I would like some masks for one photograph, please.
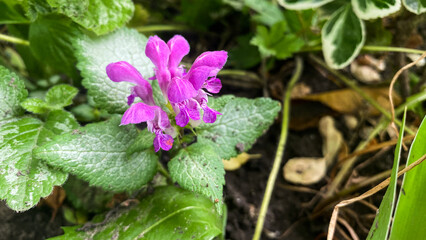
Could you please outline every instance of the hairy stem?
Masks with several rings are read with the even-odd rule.
[[[260,239],[267,211],[269,204],[276,180],[282,161],[284,149],[286,142],[288,134],[288,130],[290,110],[290,98],[291,92],[295,84],[298,80],[301,74],[303,66],[303,63],[300,57],[296,57],[296,68],[292,77],[288,85],[285,95],[283,99],[282,122],[282,126],[280,138],[272,169],[268,179],[266,188],[263,200],[261,206],[257,223],[254,235],[252,240],[256,240]]]

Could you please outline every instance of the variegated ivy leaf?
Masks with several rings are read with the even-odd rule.
[[[120,126],[120,117],[116,116],[111,119],[104,122],[89,124],[74,131],[57,137],[52,141],[36,149],[34,153],[36,157],[42,159],[50,165],[71,173],[82,179],[87,181],[92,185],[101,187],[107,190],[118,192],[137,190],[152,179],[157,169],[157,156],[153,150],[152,143],[144,148],[140,148],[135,152],[128,154],[127,149],[137,140],[138,130],[134,125]],[[151,139],[151,132],[145,136]]]
[[[125,82],[116,83],[111,81],[107,76],[105,68],[110,63],[120,61],[126,61],[133,65],[142,75],[146,79],[154,75],[153,70],[154,66],[145,54],[145,47],[147,42],[147,38],[136,31],[125,28],[122,28],[110,34],[92,38],[85,36],[75,42],[76,52],[75,52],[78,62],[77,66],[81,71],[83,78],[83,85],[88,89],[88,93],[93,99],[96,106],[104,109],[111,113],[122,113],[128,108],[127,101],[127,97],[130,93],[130,89],[132,84]]]
[[[322,28],[322,48],[325,59],[328,65],[336,69],[345,67],[357,56],[365,42],[365,30],[364,23],[355,14],[352,10],[351,5],[347,4],[335,12]]]
[[[309,9],[313,8],[317,8],[321,6],[335,0],[278,0],[278,3],[284,7],[289,9],[298,10]]]
[[[420,14],[426,12],[426,1],[424,0],[402,0],[404,5],[407,9],[408,10],[416,14]]]
[[[400,0],[352,0],[351,2],[354,11],[359,18],[364,19],[370,19],[381,18],[389,15],[396,12],[400,9],[401,5]]]
[[[27,210],[37,204],[40,198],[48,196],[51,192],[54,186],[63,184],[67,178],[68,174],[48,166],[43,162],[33,156],[32,152],[36,147],[49,141],[55,136],[71,130],[79,126],[72,114],[62,110],[50,111],[45,123],[35,118],[24,118],[7,123],[0,127],[0,198],[5,199],[8,206],[12,209],[19,211]]]

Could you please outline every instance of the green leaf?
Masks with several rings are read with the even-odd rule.
[[[283,7],[294,10],[300,10],[313,8],[317,8],[330,2],[335,1],[333,0],[278,0],[278,3],[282,5]]]
[[[268,0],[244,0],[244,4],[258,13],[258,15],[253,16],[254,19],[259,22],[268,26],[272,26],[276,23],[284,20],[284,16],[282,12],[279,7],[275,4]]]
[[[304,41],[293,33],[290,33],[286,21],[282,21],[273,25],[269,31],[265,26],[259,25],[257,28],[257,32],[255,37],[251,40],[251,44],[258,46],[261,54],[265,57],[274,56],[280,59],[285,59],[291,57],[293,53],[299,51],[304,45]]]
[[[202,123],[197,129],[197,138],[199,143],[208,145],[212,145],[218,155],[223,159],[229,159],[237,155],[241,152],[248,151],[254,143],[269,127],[273,122],[281,108],[281,106],[279,102],[266,98],[249,99],[230,96],[224,96],[216,99],[209,98],[209,107],[210,107],[220,112],[224,115],[218,117],[215,123]]]
[[[76,95],[78,93],[78,89],[69,85],[64,84],[60,84],[53,87],[48,90],[45,97],[45,102],[41,99],[37,98],[29,98],[25,100],[21,103],[21,106],[28,111],[38,114],[42,114],[47,112],[51,110],[59,110],[68,105],[72,104],[72,100]]]
[[[8,206],[17,211],[27,210],[37,204],[40,198],[48,196],[51,192],[54,185],[60,185],[64,183],[67,177],[67,174],[48,166],[43,162],[33,157],[32,152],[37,146],[48,141],[56,135],[69,131],[79,125],[70,113],[59,110],[48,113],[46,124],[35,118],[25,118],[5,124],[0,128],[0,198],[6,200]]]
[[[10,71],[6,68],[0,65],[0,120],[8,118],[23,115],[24,111],[20,105],[21,101],[22,101],[27,97],[28,93],[24,86],[24,82],[14,73]]]
[[[100,223],[95,223],[86,227],[80,228],[84,231],[75,231],[79,227],[63,227],[65,234],[51,239],[156,239],[186,239],[209,240],[213,239],[221,234],[222,222],[220,217],[216,212],[213,204],[208,199],[175,187],[170,186],[157,188],[154,194],[143,199],[138,205],[128,209],[123,209],[113,214],[107,214],[110,216]]]
[[[223,200],[222,198],[223,194],[223,186],[225,182],[224,176],[225,172],[222,160],[219,155],[217,155],[214,148],[208,145],[204,145],[199,143],[195,143],[187,148],[180,150],[172,159],[168,164],[170,175],[174,181],[176,181],[183,188],[203,195],[209,197],[212,202],[215,202],[219,214],[222,214]]]
[[[26,110],[30,112],[38,114],[42,114],[47,112],[50,110],[50,106],[45,102],[41,99],[37,98],[28,98],[21,103],[21,106]]]
[[[250,35],[243,35],[245,36],[240,36],[236,38],[237,42],[236,46],[229,51],[229,63],[234,65],[236,69],[247,69],[255,66],[260,63],[261,60],[259,52],[257,47],[250,44],[250,39],[253,37]]]
[[[391,175],[391,179],[388,187],[381,203],[379,209],[369,233],[367,239],[375,239],[377,240],[388,239],[389,228],[391,223],[394,207],[396,195],[397,181],[397,177],[401,155],[401,151],[406,117],[406,113],[405,111],[400,130],[398,141],[395,149],[394,160]]]
[[[368,20],[369,19],[382,18],[396,12],[401,8],[401,4],[400,0],[352,0],[351,2],[354,11],[359,18]]]
[[[324,57],[328,65],[334,68],[342,68],[348,65],[358,54],[364,44],[365,38],[365,30],[364,23],[353,13],[351,6],[348,4],[335,12],[322,28],[322,41]]]
[[[72,104],[72,99],[77,95],[78,91],[78,89],[72,86],[65,84],[60,84],[54,86],[47,91],[45,98],[46,102],[51,105],[56,107],[61,108],[68,106]]]
[[[223,13],[220,13],[220,9],[222,5],[221,0],[197,1],[199,0],[181,0],[180,3],[180,14],[177,14],[176,21],[184,23],[194,29],[202,31],[207,31],[210,26],[212,25],[223,16]],[[211,11],[214,9],[216,11]]]
[[[0,24],[14,24],[25,23],[29,23],[29,20],[25,15],[27,11],[28,6],[25,1],[19,0],[0,0],[0,7],[1,11],[0,18]]]
[[[122,0],[118,1],[112,0],[47,0],[50,6],[57,9],[57,11],[71,18],[75,22],[87,29],[92,31],[99,35],[105,34],[114,30],[122,26],[131,19],[133,15],[134,7],[132,0]]]
[[[32,52],[37,59],[46,63],[53,69],[67,74],[72,77],[75,76],[75,58],[73,53],[72,42],[74,38],[78,37],[81,33],[77,26],[71,21],[63,16],[53,15],[44,15],[38,17],[37,20],[30,25],[29,34],[30,47]]]
[[[426,166],[424,162],[405,174],[395,211],[394,220],[392,226],[390,240],[407,239],[419,239],[420,236],[426,236],[426,230],[424,227],[424,217],[426,214],[426,193],[425,189],[426,177]],[[406,165],[408,166],[426,154],[426,117],[424,117],[413,142],[410,149]]]
[[[404,5],[409,11],[414,13],[416,14],[420,14],[426,12],[426,1],[424,0],[402,0],[402,1]]]
[[[88,93],[94,100],[96,107],[103,108],[111,113],[122,113],[128,108],[127,101],[127,97],[130,93],[130,88],[132,84],[125,82],[116,83],[111,81],[107,76],[105,68],[110,63],[120,61],[127,61],[140,71],[141,75],[146,79],[154,75],[154,66],[145,54],[145,46],[147,42],[147,38],[134,30],[123,28],[113,33],[99,37],[92,38],[85,36],[78,40],[75,45],[78,62],[77,67],[81,70],[81,74],[84,78],[83,85],[88,89]]]
[[[63,186],[66,192],[67,198],[73,205],[76,209],[83,209],[88,212],[100,212],[106,209],[107,204],[113,197],[114,193],[105,191],[98,187],[91,187],[88,183],[84,181],[79,179],[72,175],[71,175]]]
[[[126,152],[127,148],[133,144],[138,133],[137,129],[134,125],[120,126],[120,117],[116,116],[105,122],[89,124],[81,128],[70,133],[61,135],[50,142],[36,149],[34,153],[36,157],[45,160],[48,164],[73,174],[95,186],[99,186],[107,190],[118,192],[125,191],[130,191],[138,189],[152,179],[157,169],[157,156],[151,147],[127,157]]]

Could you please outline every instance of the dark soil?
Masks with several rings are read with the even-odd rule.
[[[47,207],[35,207],[25,212],[17,213],[7,207],[4,201],[0,201],[0,240],[29,240],[46,239],[53,236],[62,235],[64,231],[59,227],[66,225],[66,221],[62,218],[62,214],[58,214],[51,222],[52,210]]]

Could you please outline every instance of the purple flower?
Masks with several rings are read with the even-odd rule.
[[[217,116],[222,114],[212,109],[207,106],[209,93],[219,93],[222,86],[221,81],[216,76],[218,72],[222,69],[227,59],[227,51],[221,51],[203,52],[194,62],[191,68],[187,72],[180,63],[183,57],[188,54],[190,48],[188,43],[181,35],[176,35],[166,43],[157,36],[150,37],[146,46],[145,52],[147,57],[153,62],[155,75],[151,80],[157,80],[164,97],[166,103],[170,103],[175,113],[175,121],[178,126],[185,127],[190,120],[200,120],[201,116],[200,111],[203,111],[203,121],[207,123],[212,123],[216,121]],[[116,82],[127,81],[137,85],[131,88],[131,93],[128,98],[128,104],[132,106],[124,113],[121,124],[147,122],[149,131],[155,133],[154,146],[157,152],[159,149],[168,150],[172,147],[175,130],[171,125],[166,112],[156,105],[152,93],[152,88],[148,81],[144,79],[138,71],[127,62],[116,62],[108,65],[106,69],[107,74],[112,81]],[[136,96],[142,99],[143,103],[132,104]]]

